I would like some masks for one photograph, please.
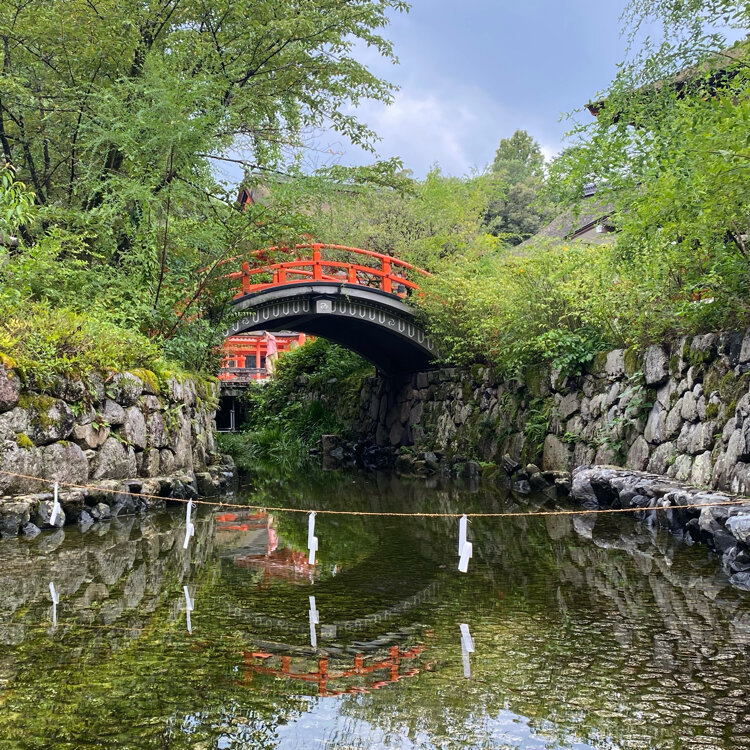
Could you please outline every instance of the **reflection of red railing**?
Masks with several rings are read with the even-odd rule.
[[[224,262],[241,261],[241,270],[228,273],[225,278],[240,281],[241,289],[234,298],[266,289],[306,281],[329,281],[373,288],[402,297],[419,288],[416,278],[420,275],[429,276],[428,272],[398,258],[373,251],[352,247],[322,243],[298,244],[292,248],[272,247],[256,251],[249,255],[260,261],[266,260],[274,252],[296,255],[294,260],[266,264],[252,267],[247,259],[234,258]],[[351,262],[351,254],[368,259],[360,262]],[[324,257],[324,251],[328,252],[335,257]]]
[[[327,658],[318,659],[318,669],[314,672],[291,672],[291,656],[281,656],[281,668],[267,667],[256,663],[256,659],[269,660],[274,655],[263,652],[244,652],[244,663],[245,667],[243,684],[248,685],[252,680],[253,673],[262,674],[302,681],[316,683],[320,697],[370,692],[405,678],[416,676],[421,670],[416,667],[411,667],[401,672],[401,662],[415,658],[423,652],[425,646],[419,645],[403,652],[395,644],[389,651],[389,658],[368,664],[364,664],[364,656],[358,653],[354,658],[352,668],[339,671],[329,671]],[[352,686],[339,690],[328,690],[328,681],[367,675],[388,670],[388,678],[374,681],[365,686]],[[426,669],[432,665],[426,665]]]
[[[279,547],[279,541],[272,524],[273,518],[262,512],[242,511],[238,512],[225,512],[216,516],[217,533],[228,532],[255,532],[266,529],[268,534],[264,553],[243,552],[233,556],[233,563],[235,567],[261,571],[263,575],[259,585],[266,587],[272,579],[301,580],[309,580],[314,568],[308,564],[308,551],[300,551],[285,547]]]

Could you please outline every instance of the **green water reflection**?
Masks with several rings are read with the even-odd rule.
[[[466,576],[456,572],[458,524],[456,520],[318,515],[315,528],[321,545],[314,570],[306,564],[307,517],[303,514],[199,511],[189,551],[183,551],[184,513],[180,507],[157,515],[119,520],[81,534],[73,529],[0,544],[0,748],[380,748],[750,748],[748,661],[750,598],[729,586],[714,555],[649,531],[626,518],[598,519],[595,526],[580,518],[474,519],[469,528],[475,551]],[[241,495],[251,503],[297,507],[455,512],[502,510],[514,504],[498,491],[400,481],[389,477],[319,474],[292,481],[274,480]],[[470,680],[463,677],[459,623],[468,623],[475,642]],[[320,613],[317,650],[310,647],[309,595]],[[50,580],[60,593],[57,628],[51,625]],[[194,600],[191,635],[186,629],[184,585]]]

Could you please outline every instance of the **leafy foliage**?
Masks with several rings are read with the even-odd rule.
[[[219,179],[217,165],[232,161],[257,173],[280,171],[296,174],[311,129],[324,125],[370,149],[374,134],[350,112],[361,99],[389,100],[393,89],[356,59],[357,44],[365,44],[387,59],[394,59],[390,43],[381,34],[391,12],[407,10],[403,0],[374,0],[293,2],[262,0],[251,7],[226,0],[206,4],[198,0],[70,2],[8,0],[0,18],[0,150],[21,181],[14,181],[10,167],[0,173],[0,238],[18,230],[20,243],[13,258],[2,266],[2,301],[21,310],[36,302],[50,309],[60,307],[102,322],[102,335],[114,326],[148,336],[164,354],[193,369],[211,369],[229,299],[222,261],[258,246],[297,239],[308,221],[284,196],[239,212],[232,189]],[[388,162],[363,171],[359,178],[386,182],[398,164]]]
[[[747,133],[750,122],[750,52],[746,41],[726,50],[724,38],[714,28],[719,24],[750,28],[750,6],[744,3],[650,0],[633,0],[626,11],[634,44],[643,23],[662,22],[664,40],[657,46],[648,41],[622,69],[608,91],[592,108],[597,118],[574,129],[575,144],[552,165],[552,186],[559,196],[574,201],[586,182],[596,181],[599,195],[616,206],[618,274],[614,277],[633,330],[630,339],[657,339],[672,332],[688,332],[744,324],[749,311],[750,249],[746,243],[750,227],[750,144]]]
[[[404,176],[400,189],[330,189],[323,193],[313,212],[312,231],[320,241],[339,242],[344,236],[348,244],[400,257],[427,269],[435,269],[441,258],[454,256],[478,246],[493,248],[499,243],[481,227],[482,218],[491,199],[502,186],[491,174],[484,174],[465,179],[445,176],[435,167],[421,183]]]
[[[630,27],[631,54],[608,91],[591,108],[598,115],[573,130],[573,145],[553,162],[547,193],[552,200],[579,207],[584,186],[596,182],[598,201],[615,204],[613,220],[618,232],[611,246],[587,247],[569,243],[526,243],[519,258],[508,258],[474,250],[443,265],[426,285],[428,296],[419,302],[446,358],[463,364],[483,358],[511,375],[544,363],[574,373],[598,351],[613,346],[639,346],[671,336],[744,326],[750,321],[750,141],[750,49],[745,41],[728,50],[718,25],[750,29],[750,5],[719,1],[632,0],[623,16]],[[500,147],[495,165],[521,181],[540,172],[539,157],[529,137],[519,132]],[[641,38],[644,25],[662,24],[663,40],[657,44]]]
[[[273,378],[249,388],[246,397],[248,418],[241,433],[222,439],[222,449],[234,455],[241,468],[249,469],[258,461],[267,461],[290,468],[298,467],[306,461],[309,450],[323,434],[340,432],[342,428],[337,413],[326,405],[326,401],[320,397],[328,390],[336,391],[334,400],[341,402],[358,394],[360,380],[363,375],[372,372],[371,365],[354,353],[324,339],[316,339],[295,350],[286,353],[279,359]],[[305,398],[299,398],[304,388]],[[319,394],[311,399],[309,394]]]
[[[542,190],[545,178],[544,158],[538,143],[524,130],[517,130],[511,138],[501,140],[491,167],[492,174],[496,175],[497,181],[505,186],[504,193],[495,196],[487,208],[484,218],[486,228],[492,235],[500,237],[510,245],[517,245],[534,234],[545,222],[552,218],[552,209]]]
[[[608,331],[606,301],[607,267],[600,249],[584,245],[559,246],[539,243],[521,256],[510,255],[455,258],[424,284],[427,294],[418,301],[425,313],[425,321],[439,340],[441,353],[448,359],[459,364],[468,364],[480,359],[496,365],[510,376],[519,376],[525,367],[545,363],[573,372],[611,342],[613,335]]]

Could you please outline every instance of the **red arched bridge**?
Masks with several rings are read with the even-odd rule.
[[[437,354],[434,344],[416,318],[415,309],[404,300],[419,288],[418,281],[429,273],[395,257],[359,248],[319,243],[297,244],[294,248],[272,247],[230,260],[225,264],[237,264],[239,268],[224,275],[238,287],[232,303],[243,314],[226,332],[226,336],[260,330],[270,331],[291,330],[323,337],[347,347],[369,360],[385,373],[412,372],[428,368]]]

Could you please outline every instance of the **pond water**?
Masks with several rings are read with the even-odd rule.
[[[473,519],[468,529],[474,552],[467,574],[458,573],[457,519],[317,515],[318,565],[307,566],[307,515],[199,508],[189,549],[184,551],[184,508],[178,507],[157,514],[120,519],[82,533],[73,529],[0,543],[0,748],[547,748],[750,748],[750,596],[729,586],[717,558],[704,548],[691,547],[624,517],[572,517]],[[312,473],[292,481],[272,478],[230,499],[285,507],[457,513],[520,507],[499,490],[401,481],[392,477]],[[317,649],[311,648],[310,596],[315,596]],[[468,625],[475,652],[462,652],[460,624]],[[59,592],[54,626],[49,581]],[[185,586],[193,605],[187,632]]]

